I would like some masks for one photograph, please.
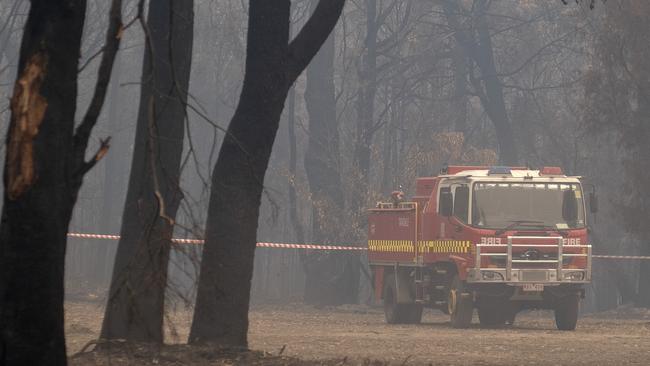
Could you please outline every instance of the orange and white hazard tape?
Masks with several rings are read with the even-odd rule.
[[[78,233],[67,233],[68,237],[91,239],[117,240],[121,239],[119,235],[96,234]],[[203,244],[204,241],[199,239],[194,239],[172,238],[172,242],[184,244]]]
[[[277,248],[298,249],[328,250],[336,250],[359,251],[365,251],[368,249],[364,247],[340,246],[327,245],[305,244],[276,243],[264,242],[258,242],[257,247]]]
[[[280,243],[262,242],[258,242],[256,247],[271,248],[298,249],[325,250],[336,250],[359,251],[364,251],[368,248],[362,247],[344,246],[328,245],[306,244]],[[80,233],[68,233],[68,237],[91,239],[117,240],[121,239],[119,235],[94,234]],[[203,244],[205,240],[197,239],[193,239],[173,238],[171,242],[182,244]]]
[[[611,255],[592,255],[592,258],[603,259],[617,259],[636,260],[650,260],[650,256],[631,256]]]
[[[346,245],[329,245],[307,244],[284,243],[258,242],[256,247],[269,248],[296,249],[325,250],[361,251],[367,251],[367,247],[358,247]],[[78,233],[68,233],[69,237],[89,239],[119,240],[121,236],[117,235],[98,234]],[[592,258],[599,259],[611,259],[634,260],[650,260],[650,256],[632,256],[610,255],[593,255]],[[172,238],[172,242],[180,244],[203,244],[205,240],[196,239]]]

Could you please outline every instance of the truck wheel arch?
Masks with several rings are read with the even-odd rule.
[[[467,276],[467,270],[469,263],[468,259],[464,257],[455,255],[450,255],[449,258],[449,262],[448,262],[455,272],[459,276],[462,281],[466,280]]]
[[[410,273],[413,269],[409,267],[387,266],[377,266],[374,271],[375,281],[375,291],[377,300],[384,299],[385,280],[394,280],[397,291],[396,298],[398,303],[413,303],[414,299],[411,293],[411,289],[413,283],[410,277]]]

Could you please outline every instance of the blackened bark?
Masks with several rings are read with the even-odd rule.
[[[490,3],[484,0],[478,0],[475,13],[470,15],[475,18],[473,26],[462,25],[459,19],[465,11],[456,0],[444,0],[443,5],[445,15],[450,27],[454,30],[454,36],[456,40],[480,71],[480,76],[474,77],[472,67],[470,67],[470,78],[474,87],[474,91],[479,97],[483,106],[495,129],[499,150],[500,163],[506,165],[516,165],[518,161],[518,155],[515,143],[513,129],[509,120],[503,93],[503,87],[496,69],[491,37],[487,23],[486,14]]]
[[[491,36],[487,23],[486,14],[489,3],[484,0],[480,0],[479,11],[477,21],[477,38],[476,49],[473,55],[474,60],[477,64],[481,72],[482,83],[486,93],[479,93],[481,102],[494,126],[499,146],[499,156],[501,164],[514,166],[518,164],[518,155],[515,143],[513,129],[509,120],[503,93],[503,87],[498,75],[495,63],[493,50]]]
[[[370,168],[370,161],[372,137],[374,130],[374,113],[375,99],[377,88],[377,37],[378,33],[377,16],[377,0],[366,0],[366,20],[365,53],[362,57],[361,64],[359,71],[359,87],[357,105],[357,121],[354,162],[357,171],[359,192],[355,196],[357,199],[354,205],[357,208],[363,207],[367,193],[368,176]]]
[[[290,1],[251,0],[249,10],[247,56],[244,81],[239,103],[228,129],[213,173],[205,239],[195,311],[189,339],[190,343],[207,342],[222,346],[247,347],[248,311],[258,217],[264,178],[285,100],[290,87],[319,49],[337,22],[345,0],[323,0],[296,38],[289,44]]]
[[[104,144],[91,161],[83,161],[89,136],[102,106],[114,58],[119,42],[121,1],[113,0],[107,39],[91,104],[79,128],[74,131],[74,119],[76,107],[78,64],[86,5],[84,0],[68,1],[32,0],[23,36],[17,78],[11,103],[12,114],[7,137],[7,148],[4,173],[4,201],[0,231],[0,360],[3,365],[66,365],[66,355],[63,322],[64,270],[67,229],[84,175],[105,153],[108,147]]]
[[[113,233],[119,230],[118,224],[119,220],[117,198],[121,189],[124,189],[120,182],[124,181],[126,174],[121,174],[123,171],[124,152],[118,147],[106,156],[104,164],[104,176],[101,220],[100,227],[101,233]],[[121,107],[119,91],[120,83],[121,66],[118,54],[113,70],[112,80],[109,87],[109,98],[107,119],[109,136],[114,136],[118,133],[119,127],[119,108]],[[114,253],[114,244],[113,242],[97,246],[94,262],[94,282],[99,286],[109,286],[112,269],[112,256],[108,253]],[[113,145],[115,148],[115,140],[113,140]]]
[[[102,339],[122,339],[145,342],[163,343],[164,300],[167,278],[168,262],[175,217],[182,195],[179,184],[185,125],[187,93],[191,68],[193,33],[193,1],[158,0],[151,2],[147,22],[148,37],[143,66],[141,95],[131,171],[123,217],[121,232],[101,335]]]

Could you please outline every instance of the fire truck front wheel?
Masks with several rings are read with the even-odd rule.
[[[471,324],[473,313],[473,308],[474,308],[471,294],[466,291],[463,281],[455,274],[450,286],[448,298],[448,311],[450,315],[450,320],[452,328],[468,328]]]
[[[385,278],[383,293],[384,310],[386,322],[390,324],[401,324],[399,323],[415,324],[420,323],[423,309],[421,304],[397,304],[397,291],[395,278],[393,274],[389,274]]]
[[[554,310],[556,326],[560,330],[568,330],[570,331],[575,330],[577,323],[579,312],[579,303],[580,299],[578,295],[572,294],[557,299]]]

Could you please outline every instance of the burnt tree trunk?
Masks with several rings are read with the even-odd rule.
[[[344,205],[342,186],[339,170],[339,135],[337,122],[334,77],[335,37],[331,34],[306,70],[306,88],[304,97],[309,118],[309,139],[304,164],[308,179],[311,196],[312,214],[312,238],[314,242],[327,244],[340,243],[342,234],[345,230]],[[306,274],[304,300],[307,304],[334,305],[346,303],[356,303],[357,297],[354,280],[350,281],[348,261],[359,259],[349,253],[323,252],[316,251],[304,256],[304,263]]]
[[[359,76],[359,85],[357,105],[357,121],[354,162],[358,174],[357,181],[359,192],[355,195],[357,198],[354,204],[355,208],[359,209],[364,206],[365,200],[367,194],[368,176],[370,168],[370,161],[372,137],[374,131],[373,127],[375,123],[374,119],[375,99],[377,88],[377,37],[378,33],[377,16],[377,0],[366,0],[366,21],[365,52],[362,56],[360,68],[358,72]]]
[[[114,150],[107,155],[104,164],[104,171],[103,190],[100,232],[106,234],[111,234],[117,232],[119,228],[118,223],[119,221],[117,205],[117,200],[118,194],[123,188],[120,182],[124,180],[126,174],[122,175],[123,169],[121,169],[125,153],[117,146],[114,138],[113,143]],[[114,136],[118,133],[119,127],[119,108],[121,107],[119,90],[121,67],[119,56],[117,54],[112,75],[112,80],[109,86],[108,97],[109,98],[107,107],[108,111],[107,119],[109,136]],[[112,270],[110,266],[115,245],[112,241],[103,243],[98,246],[93,262],[94,278],[95,285],[103,287],[109,285],[110,277]]]
[[[191,67],[193,32],[193,1],[158,0],[150,3],[147,24],[148,31],[143,66],[141,95],[131,171],[121,230],[106,310],[101,333],[102,339],[122,339],[145,342],[163,343],[164,298],[167,281],[168,262],[175,217],[182,195],[179,184],[185,126],[187,93]]]
[[[445,15],[450,27],[454,30],[454,36],[457,42],[473,62],[469,67],[469,76],[474,88],[474,92],[479,96],[482,105],[495,129],[499,150],[499,159],[501,164],[508,165],[516,165],[518,161],[518,156],[513,129],[509,120],[503,93],[503,88],[495,63],[491,37],[487,22],[486,15],[490,2],[483,0],[478,0],[475,12],[470,14],[473,20],[471,27],[458,19],[467,12],[456,0],[444,0],[443,5]],[[474,76],[474,63],[479,72],[479,77]]]
[[[497,138],[499,147],[499,158],[501,163],[505,165],[517,165],[518,161],[518,155],[515,143],[513,129],[509,120],[503,93],[503,87],[497,71],[495,63],[491,37],[487,22],[486,15],[489,6],[489,2],[481,0],[478,12],[477,27],[477,39],[475,51],[473,53],[473,58],[480,70],[482,82],[475,81],[475,85],[482,85],[484,89],[484,93],[479,93],[482,104],[495,128]]]
[[[0,362],[4,365],[66,365],[63,304],[64,294],[64,271],[67,231],[72,212],[84,176],[106,152],[108,147],[105,142],[91,161],[85,161],[84,156],[90,134],[103,104],[115,54],[119,45],[121,1],[113,1],[108,33],[93,97],[83,120],[76,130],[74,120],[76,107],[78,64],[86,7],[86,2],[82,0],[70,1],[32,0],[23,36],[17,78],[11,103],[11,118],[8,131],[4,173],[4,201],[0,231]]]
[[[336,24],[344,4],[344,0],[322,0],[311,17],[294,40],[289,44],[290,1],[251,0],[249,10],[247,53],[244,81],[239,103],[227,131],[213,174],[204,245],[195,311],[189,339],[191,343],[207,342],[221,346],[247,347],[248,313],[259,210],[265,174],[286,97],[290,87],[316,53]]]

